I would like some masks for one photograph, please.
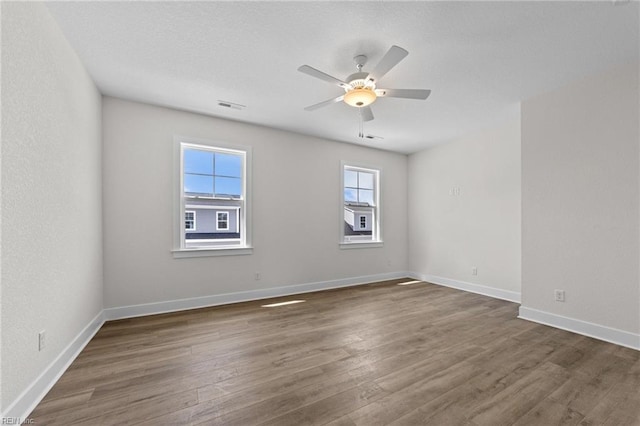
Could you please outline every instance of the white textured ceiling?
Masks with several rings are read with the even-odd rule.
[[[407,154],[495,123],[518,111],[519,101],[616,64],[639,60],[639,2],[615,5],[609,0],[600,2],[148,2],[74,2],[46,3],[103,94],[218,116],[346,142],[363,144]],[[376,120],[365,124],[365,132],[384,137],[383,141],[358,139],[358,111],[340,102],[309,113],[303,107],[341,95],[340,88],[296,71],[304,63],[341,79],[356,71],[353,56],[364,53],[370,60],[364,70],[370,70],[392,44],[406,48],[410,55],[379,81],[379,88],[432,88],[432,95],[425,101],[383,98],[372,105]],[[241,111],[218,106],[218,99],[248,106]]]

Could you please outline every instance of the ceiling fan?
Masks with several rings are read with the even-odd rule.
[[[372,121],[374,117],[370,105],[380,97],[391,97],[424,100],[430,95],[431,90],[421,89],[380,89],[376,87],[377,81],[381,78],[409,54],[407,50],[394,45],[387,52],[371,72],[363,72],[362,70],[368,58],[364,55],[356,55],[354,59],[358,71],[348,77],[343,81],[307,65],[299,66],[298,71],[339,86],[346,92],[341,96],[309,106],[303,109],[310,111],[342,101],[349,105],[360,109],[360,113],[363,121]]]

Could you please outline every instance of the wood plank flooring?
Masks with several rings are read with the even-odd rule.
[[[405,279],[265,301],[252,302],[106,323],[30,416],[37,425],[344,425],[472,425],[640,425],[640,352],[518,319],[516,304],[426,283],[398,286]],[[264,309],[263,303],[303,298],[303,303]]]

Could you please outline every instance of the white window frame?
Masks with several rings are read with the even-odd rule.
[[[185,218],[184,216],[185,224],[185,230],[194,231],[196,230],[196,220],[197,214],[196,216],[196,211],[192,210],[185,210]],[[193,226],[191,228],[187,228],[186,226],[187,218],[186,220],[186,215],[190,213],[193,214],[193,219],[190,221],[193,222]]]
[[[376,166],[350,161],[341,161],[340,166],[340,213],[339,222],[340,226],[339,231],[340,240],[339,245],[341,249],[366,248],[374,248],[383,247],[382,230],[382,199],[380,190],[382,175],[382,169]],[[345,204],[344,197],[344,178],[345,170],[352,170],[373,173],[374,177],[374,202],[372,219],[371,223],[372,233],[372,240],[362,240],[351,238],[344,233],[344,208]]]
[[[229,230],[229,212],[227,211],[217,211],[216,214],[216,230]],[[221,220],[226,223],[226,227],[220,227],[220,221],[221,223],[220,215],[223,214],[227,217],[225,218],[227,219]]]
[[[250,146],[232,144],[225,142],[174,135],[174,174],[173,207],[174,211],[173,240],[173,247],[172,252],[174,258],[207,257],[213,256],[244,255],[252,254],[252,240],[251,201],[252,177],[251,170],[252,150]],[[183,192],[184,186],[183,153],[185,148],[200,148],[198,147],[220,152],[234,154],[243,156],[243,196],[241,200],[243,208],[236,210],[241,239],[240,244],[228,245],[223,245],[212,247],[187,248],[185,244],[185,211],[188,210]]]

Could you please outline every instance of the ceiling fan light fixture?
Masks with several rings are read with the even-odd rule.
[[[376,100],[377,96],[375,92],[372,89],[365,87],[361,88],[356,88],[349,91],[344,95],[344,102],[350,106],[358,108],[365,107],[372,104]]]

